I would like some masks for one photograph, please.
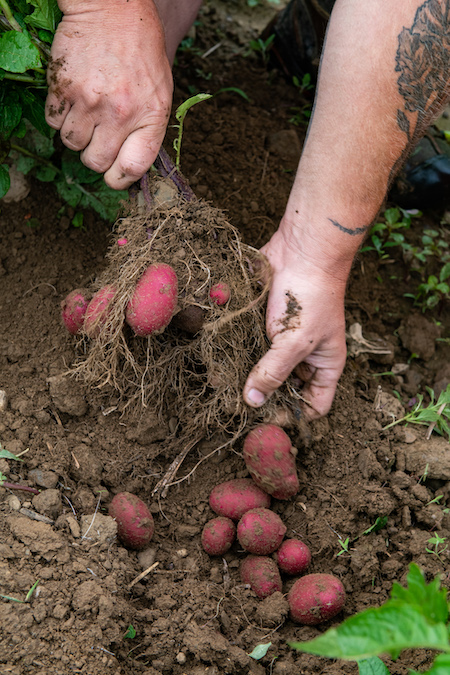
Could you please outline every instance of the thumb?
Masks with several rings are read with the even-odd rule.
[[[252,369],[245,384],[243,393],[244,399],[249,406],[257,408],[262,406],[266,401],[284,382],[298,363],[302,360],[303,350],[299,349],[298,339],[291,334],[285,333],[276,335],[269,350]]]
[[[127,188],[134,182],[140,179],[152,165],[157,155],[163,139],[165,127],[157,130],[153,127],[146,127],[134,131],[127,138],[123,144],[115,160],[104,176],[105,182],[111,187],[118,190]]]

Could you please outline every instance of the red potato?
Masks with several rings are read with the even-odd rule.
[[[258,597],[263,599],[278,591],[281,592],[282,588],[282,582],[278,568],[274,560],[270,557],[249,555],[242,561],[240,571],[241,579],[244,584],[248,584]]]
[[[292,575],[301,574],[307,569],[311,561],[311,554],[309,548],[301,541],[297,539],[286,539],[280,546],[275,555],[276,560],[279,567],[282,572]]]
[[[286,532],[286,527],[279,516],[271,510],[264,508],[257,508],[248,511],[243,515],[237,526],[237,535],[240,545],[248,552],[257,555],[265,556],[276,551],[279,547],[283,539]]]
[[[212,510],[218,515],[227,517],[235,521],[239,521],[246,511],[260,507],[269,508],[271,501],[270,496],[258,487],[251,478],[247,478],[227,481],[216,486],[212,491],[209,498],[209,503]]]
[[[330,619],[337,615],[343,608],[346,599],[344,587],[338,578],[330,574],[318,573],[303,576],[295,582],[288,594],[287,598],[290,610],[290,615],[293,621],[307,625],[315,625]]]
[[[154,263],[144,273],[137,284],[133,295],[126,308],[126,321],[131,327],[137,336],[146,336],[163,331],[171,320],[177,304],[178,284],[177,275],[171,266],[163,263]]]
[[[218,555],[222,555],[228,551],[235,540],[236,532],[236,527],[233,521],[226,517],[221,516],[208,521],[205,525],[202,532],[201,542],[205,552],[212,556]]]
[[[78,334],[82,329],[87,308],[92,296],[86,289],[76,289],[67,295],[61,304],[61,314],[64,325],[69,332],[74,335]]]
[[[229,286],[224,282],[219,282],[212,286],[209,293],[210,298],[216,305],[221,306],[227,303],[229,299],[231,294]]]
[[[273,424],[261,424],[251,431],[246,437],[244,443],[243,456],[248,470],[256,484],[261,488],[277,499],[284,500],[288,499],[296,494],[299,488],[298,478],[296,470],[295,458],[297,451],[292,445],[288,435],[279,427]]]
[[[86,334],[91,338],[98,337],[103,327],[107,321],[110,312],[112,308],[112,302],[116,294],[116,288],[110,285],[106,285],[96,293],[95,293],[86,310],[83,327]]]
[[[133,549],[142,549],[149,543],[152,538],[154,531],[154,521],[152,515],[144,502],[135,495],[128,492],[123,492],[116,494],[109,506],[109,515],[116,520],[118,527],[118,539],[127,547]]]

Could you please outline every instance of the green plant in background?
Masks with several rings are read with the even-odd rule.
[[[424,311],[431,309],[437,306],[442,302],[450,298],[450,286],[447,281],[450,276],[450,261],[444,264],[439,273],[439,278],[435,275],[429,275],[426,280],[419,284],[416,294],[406,293],[405,297],[413,298],[415,306],[419,307]]]
[[[176,110],[175,114],[178,124],[173,126],[179,131],[173,142],[173,147],[176,153],[176,168],[180,169],[180,158],[182,138],[185,118],[188,110],[199,102],[212,98],[212,94],[200,93],[191,97],[182,103]]]
[[[261,4],[261,0],[247,0],[247,5],[250,7],[255,7]],[[280,0],[267,0],[267,2],[274,5],[278,5],[280,4]]]
[[[305,100],[301,106],[295,106],[290,108],[291,117],[288,121],[296,126],[308,126],[312,112],[312,101]],[[307,73],[303,75],[301,82],[297,76],[293,76],[292,80],[300,96],[304,95],[307,91],[313,91],[315,87],[312,83],[312,79],[310,73]]]
[[[276,35],[272,34],[268,38],[264,40],[260,37],[256,39],[250,41],[248,51],[244,54],[247,56],[252,53],[256,53],[260,55],[264,63],[267,64],[269,59],[269,55],[270,47]]]
[[[409,211],[396,207],[385,210],[384,215],[384,222],[377,222],[370,228],[369,237],[371,243],[361,249],[361,253],[369,251],[376,251],[381,259],[385,259],[389,257],[387,249],[399,246],[404,248],[406,244],[405,237],[401,230],[407,230],[411,227],[412,217],[418,217],[422,215],[419,211]]]
[[[75,209],[92,208],[104,218],[112,221],[117,213],[121,200],[128,196],[126,191],[118,192],[111,189],[104,183],[103,178],[83,165],[78,154],[65,149],[60,156],[55,145],[55,133],[45,122],[46,72],[52,40],[61,16],[56,0],[0,0],[0,198],[4,196],[10,187],[9,167],[8,160],[15,162],[18,170],[26,174],[31,174],[41,181],[53,183],[63,200]]]
[[[394,582],[389,600],[379,607],[365,610],[351,617],[338,626],[307,642],[294,642],[289,645],[300,651],[335,659],[343,659],[357,662],[360,675],[389,675],[389,670],[378,656],[386,652],[395,660],[404,649],[425,648],[442,652],[435,657],[432,667],[421,675],[448,675],[450,667],[449,615],[446,590],[440,588],[439,576],[427,584],[418,566],[411,563],[407,577],[407,588]]]
[[[436,556],[443,565],[445,563],[440,556],[448,549],[448,545],[446,543],[446,538],[441,536],[437,533],[435,533],[434,536],[428,539],[428,544],[434,548],[426,548],[426,551]]]
[[[417,398],[418,399],[412,410],[403,417],[388,424],[382,430],[386,430],[400,423],[410,423],[428,426],[431,431],[435,431],[441,435],[446,435],[450,442],[450,383],[445,390],[441,392],[436,402],[435,393],[430,387],[425,387],[430,397],[430,402],[427,406],[423,406],[423,402],[424,396],[420,393]]]

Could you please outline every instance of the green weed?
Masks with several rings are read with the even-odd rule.
[[[444,564],[443,560],[442,560],[441,556],[444,552],[448,550],[448,546],[446,543],[446,537],[440,537],[438,533],[434,533],[436,534],[428,540],[428,544],[434,548],[426,548],[426,551],[434,555],[438,558],[440,562]]]
[[[435,395],[433,390],[428,387],[426,389],[431,400],[427,406],[423,405],[424,396],[419,394],[418,399],[412,410],[403,417],[388,424],[382,430],[386,430],[400,423],[410,424],[415,424],[428,426],[431,431],[435,431],[441,435],[446,435],[450,442],[450,385],[448,385],[445,391],[441,392],[437,400],[435,400]]]

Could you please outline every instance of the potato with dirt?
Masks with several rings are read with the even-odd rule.
[[[94,294],[86,309],[83,327],[84,331],[89,338],[98,338],[108,322],[109,317],[113,309],[113,302],[116,296],[116,288],[111,285],[105,285]]]
[[[292,575],[303,574],[309,566],[311,562],[311,553],[307,545],[298,539],[293,538],[284,540],[277,551],[276,550],[275,558],[281,571],[287,574]]]
[[[131,327],[136,335],[144,337],[162,332],[170,322],[174,313],[177,304],[178,286],[178,281],[176,273],[170,265],[163,263],[158,263],[148,267],[138,282],[131,298],[126,308],[125,316],[127,324]]]
[[[263,599],[282,589],[282,582],[278,568],[275,562],[271,557],[250,555],[241,562],[240,573],[241,579],[244,584],[248,584],[258,597]]]
[[[322,573],[316,573],[303,576],[296,581],[288,593],[288,601],[292,620],[298,623],[308,625],[316,625],[335,617],[344,607],[346,596],[342,582],[334,575]]]
[[[61,314],[62,320],[66,328],[72,335],[76,335],[80,333],[83,327],[86,311],[92,296],[92,294],[86,289],[76,289],[68,294],[61,304]]]
[[[201,539],[202,546],[206,553],[211,556],[222,555],[228,551],[232,545],[236,536],[236,527],[234,523],[230,518],[221,516],[212,519],[206,523],[203,529]]]
[[[118,527],[118,538],[127,548],[136,549],[142,549],[151,541],[154,531],[154,522],[153,517],[145,503],[134,494],[127,492],[122,492],[115,495],[110,504],[109,509],[109,515],[116,520]]]
[[[244,441],[243,455],[246,466],[256,484],[262,489],[277,499],[286,500],[298,493],[299,486],[295,460],[298,451],[293,447],[289,437],[281,428],[273,424],[260,424],[248,433]]]
[[[248,552],[257,555],[269,555],[278,549],[285,535],[287,529],[279,516],[274,512],[265,508],[256,508],[248,511],[243,515],[237,526],[237,535],[240,545]]]
[[[239,521],[246,511],[256,508],[269,508],[271,503],[270,495],[260,489],[252,479],[248,478],[234,479],[217,485],[210,493],[209,502],[211,508],[217,515],[227,517],[235,521]]]

